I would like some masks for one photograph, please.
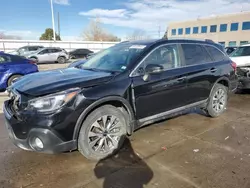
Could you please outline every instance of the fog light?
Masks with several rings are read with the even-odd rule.
[[[35,150],[42,150],[44,147],[44,145],[41,139],[37,137],[33,137],[30,141],[30,146]]]
[[[36,137],[34,141],[35,144],[38,148],[43,149],[44,145],[43,147],[43,142],[41,141],[42,140]]]

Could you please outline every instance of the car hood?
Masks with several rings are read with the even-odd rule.
[[[59,92],[68,89],[78,87],[82,88],[87,87],[98,85],[109,80],[113,77],[113,74],[105,72],[77,69],[78,68],[69,68],[65,69],[58,69],[50,71],[45,71],[24,76],[19,80],[12,85],[11,87],[22,93],[34,96],[40,96],[53,93]]]
[[[231,57],[231,60],[235,62],[236,63],[238,67],[246,66],[250,66],[250,56],[242,56],[240,57]]]

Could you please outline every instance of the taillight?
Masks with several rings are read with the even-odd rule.
[[[236,72],[237,68],[237,64],[234,62],[232,62],[231,65],[235,72]]]
[[[36,66],[36,62],[31,60],[29,60],[30,65],[31,64],[35,64]]]

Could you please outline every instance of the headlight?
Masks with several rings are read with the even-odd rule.
[[[79,88],[73,88],[75,89],[70,89],[63,92],[55,93],[56,94],[49,95],[42,97],[30,100],[28,103],[27,109],[30,110],[34,109],[35,110],[41,112],[50,112],[58,109],[64,105],[77,95],[80,90]]]

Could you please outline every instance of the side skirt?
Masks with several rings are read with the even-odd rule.
[[[181,107],[175,109],[169,110],[171,111],[162,112],[162,113],[151,116],[144,118],[138,120],[137,123],[138,128],[139,128],[146,125],[151,124],[158,121],[163,120],[168,118],[169,116],[182,111],[195,107],[199,107],[204,108],[206,105],[208,101],[208,99],[204,100],[194,103]]]

